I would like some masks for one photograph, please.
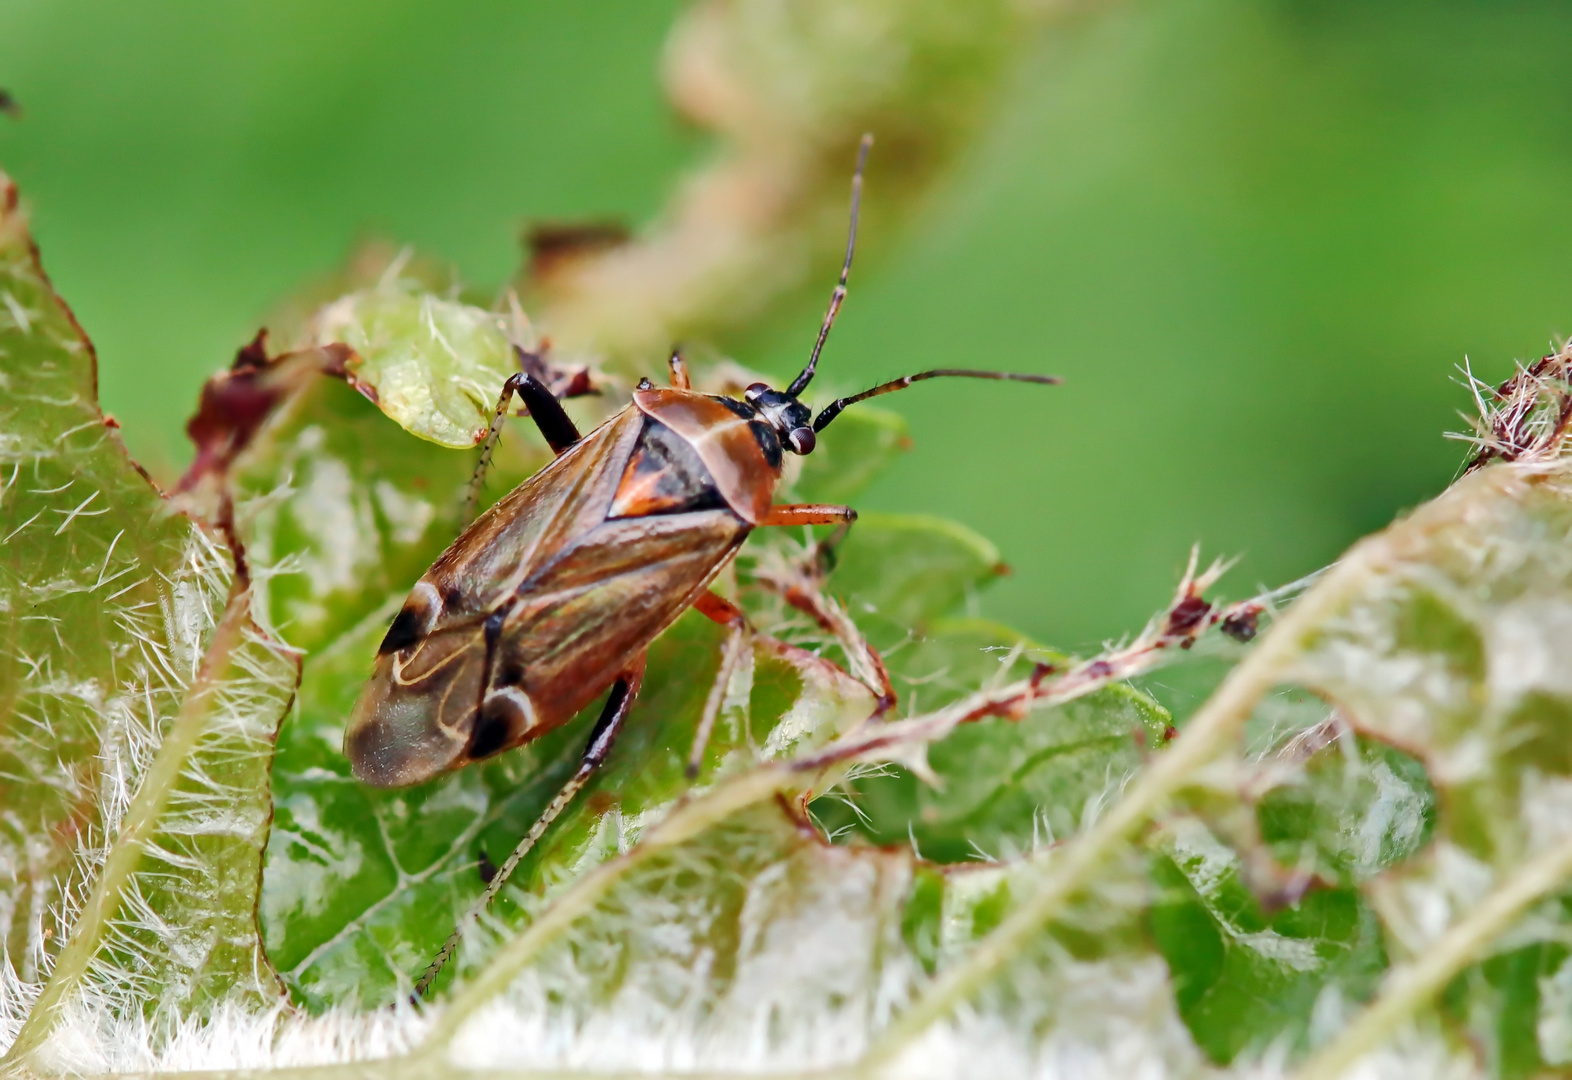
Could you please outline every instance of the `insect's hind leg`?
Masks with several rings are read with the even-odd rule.
[[[464,507],[464,518],[466,522],[474,518],[482,490],[513,396],[517,394],[554,453],[560,455],[580,440],[580,433],[551,390],[528,372],[519,372],[509,377],[504,383],[490,424],[481,445],[480,455],[468,487]]]
[[[688,779],[696,779],[700,771],[704,754],[733,676],[742,662],[749,644],[749,629],[744,613],[736,606],[713,592],[706,592],[693,604],[696,611],[728,629],[728,635],[723,650],[721,666],[710,689],[699,722],[685,772]]]
[[[516,867],[604,762],[623,726],[642,685],[647,657],[642,653],[617,679],[581,757],[579,767],[558,792],[508,858],[497,870],[480,899],[474,903],[415,984],[412,1000],[424,996],[460,941],[465,927],[489,905]]]

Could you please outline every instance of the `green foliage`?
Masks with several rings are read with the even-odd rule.
[[[356,351],[348,371],[389,416],[410,433],[446,447],[466,447],[479,443],[486,433],[501,384],[517,365],[512,351],[515,343],[503,316],[409,287],[410,283],[397,279],[349,294],[323,308],[312,321],[311,336],[315,344],[344,343]],[[519,346],[534,346],[532,341],[518,341]]]
[[[0,752],[4,759],[6,959],[10,970],[37,990],[30,1013],[14,1032],[13,1054],[35,1049],[64,1014],[92,1006],[105,1016],[163,1025],[205,1015],[218,1005],[266,1007],[281,991],[262,953],[253,910],[270,811],[267,777],[272,739],[294,690],[297,661],[252,618],[250,591],[230,584],[225,559],[192,523],[170,513],[129,459],[97,406],[94,354],[42,273],[8,179],[0,176],[0,458],[5,555],[0,570]]]
[[[1394,748],[1350,732],[1314,752],[1287,784],[1269,790],[1256,807],[1261,838],[1281,865],[1340,884],[1358,884],[1418,853],[1431,840],[1437,813],[1435,793],[1421,762]]]
[[[1160,892],[1150,911],[1152,937],[1174,974],[1177,1007],[1198,1043],[1212,1060],[1225,1065],[1247,1048],[1262,1049],[1284,1036],[1302,1047],[1318,1000],[1330,989],[1345,999],[1363,1000],[1371,994],[1386,963],[1378,920],[1354,888],[1316,888],[1294,903],[1269,913],[1245,881],[1240,857],[1196,821],[1178,823],[1167,835],[1152,875]]]
[[[1571,472],[1561,452],[1572,352],[1502,390],[1480,438],[1502,457],[1355,549],[1279,613],[1257,605],[1263,634],[1248,646],[1216,643],[1211,573],[1191,577],[1144,631],[1091,657],[1066,656],[975,616],[974,597],[1005,572],[992,545],[959,524],[870,513],[848,535],[756,536],[721,582],[749,612],[749,641],[722,685],[723,631],[689,612],[654,643],[645,688],[610,759],[473,924],[428,1005],[403,1007],[413,981],[574,767],[597,709],[510,753],[403,791],[374,791],[353,780],[341,751],[344,725],[382,635],[414,580],[458,530],[473,445],[528,327],[414,278],[353,290],[306,321],[305,340],[352,346],[344,372],[312,376],[271,409],[229,471],[198,478],[221,493],[197,525],[137,472],[97,407],[92,351],[43,275],[8,184],[0,203],[0,886],[6,961],[0,1003],[8,1075],[280,1069],[393,1078],[408,1073],[831,1071],[838,1074],[1338,1075],[1358,1061],[1389,1074],[1523,1077],[1572,1063],[1572,998],[1565,884],[1572,875]],[[791,144],[798,172],[771,213],[737,224],[687,292],[662,276],[692,219],[590,262],[588,275],[526,282],[551,317],[625,363],[639,341],[744,317],[721,306],[827,205],[826,164],[869,117],[890,117],[898,149],[937,155],[964,130],[1018,24],[1004,7],[914,3],[897,19],[873,2],[783,24],[768,8],[713,5],[686,22],[674,56],[724,41],[722,132],[808,117],[818,134]],[[791,482],[800,498],[851,499],[906,443],[888,415],[859,410],[837,424]],[[490,490],[514,484],[548,460],[524,424],[510,420]],[[721,707],[696,781],[683,770],[710,699]],[[1179,724],[1133,677],[1202,702]],[[745,156],[706,175],[715,184],[761,164]],[[882,670],[899,700],[875,716]],[[247,388],[244,363],[220,385]],[[806,65],[825,49],[847,62]]]

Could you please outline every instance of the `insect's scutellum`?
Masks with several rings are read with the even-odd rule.
[[[628,407],[582,437],[527,356],[505,384],[481,454],[486,462],[515,393],[558,457],[478,517],[419,580],[379,647],[374,670],[347,723],[344,746],[356,778],[381,787],[415,784],[533,740],[607,695],[577,771],[503,864],[490,874],[472,914],[490,902],[522,858],[605,760],[637,697],[649,644],[690,606],[730,629],[722,678],[749,633],[742,611],[707,588],[755,527],[852,523],[857,513],[847,506],[773,503],[785,453],[812,454],[820,433],[851,404],[942,375],[1052,383],[1048,376],[944,368],[906,376],[830,403],[815,417],[799,397],[810,383],[847,292],[870,136],[863,136],[854,171],[848,236],[841,272],[806,365],[783,392],[756,382],[739,399],[694,392],[680,351],[670,355],[671,388],[641,380]],[[700,718],[688,774],[696,775],[724,693],[711,692]],[[415,986],[416,997],[425,994],[459,939],[457,929]],[[878,663],[882,685],[872,687],[884,709],[895,699]]]

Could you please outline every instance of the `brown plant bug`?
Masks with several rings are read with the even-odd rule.
[[[356,778],[379,787],[411,785],[526,743],[563,724],[610,689],[578,768],[506,861],[495,870],[475,911],[487,905],[520,861],[606,758],[639,692],[649,644],[690,606],[729,629],[721,684],[746,640],[743,612],[707,588],[756,526],[850,524],[857,514],[847,505],[771,505],[785,453],[811,454],[817,435],[849,405],[931,378],[949,376],[1055,383],[1056,377],[956,369],[925,370],[834,401],[814,417],[798,397],[808,385],[845,294],[854,249],[864,165],[872,139],[864,136],[853,179],[849,235],[842,270],[807,364],[783,392],[760,383],[749,386],[740,400],[694,392],[680,354],[672,354],[670,389],[641,380],[630,405],[582,437],[550,389],[527,370],[508,378],[481,455],[483,469],[515,392],[558,457],[478,517],[419,580],[379,647],[374,670],[347,723],[344,748]],[[710,694],[689,766],[697,764],[723,695]],[[425,992],[458,942],[456,930],[414,987],[417,996]]]

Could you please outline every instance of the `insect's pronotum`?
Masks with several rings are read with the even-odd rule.
[[[934,377],[959,376],[1053,384],[1050,376],[955,369],[919,372],[834,401],[814,416],[798,398],[809,384],[843,299],[854,249],[864,165],[872,139],[864,136],[852,182],[851,221],[843,266],[809,360],[783,392],[758,382],[739,399],[693,392],[680,354],[672,355],[670,389],[641,380],[630,405],[582,437],[548,387],[526,371],[507,380],[481,459],[486,461],[513,395],[518,393],[557,458],[477,518],[419,580],[380,644],[374,670],[348,721],[344,747],[357,779],[379,786],[411,785],[523,744],[564,723],[611,688],[578,768],[491,880],[477,910],[489,902],[518,863],[604,761],[640,690],[648,645],[689,606],[729,629],[722,679],[739,652],[747,628],[741,610],[707,588],[756,526],[852,523],[857,514],[848,506],[812,504],[772,505],[785,453],[811,454],[821,431],[849,405]],[[701,721],[690,769],[697,764],[720,703],[713,693]],[[456,930],[415,986],[423,994],[458,942]]]

